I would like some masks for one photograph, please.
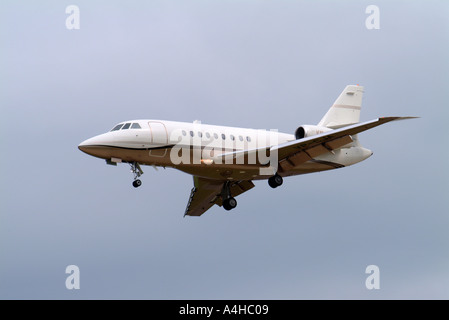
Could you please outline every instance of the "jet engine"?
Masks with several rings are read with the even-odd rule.
[[[298,127],[295,132],[295,135],[296,139],[300,139],[311,136],[320,134],[329,131],[333,130],[331,129],[326,127],[322,127],[313,125],[305,125]]]

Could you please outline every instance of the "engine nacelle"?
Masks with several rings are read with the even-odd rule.
[[[329,131],[333,130],[332,129],[325,127],[316,126],[312,125],[305,125],[298,127],[295,132],[295,135],[296,139],[300,139],[311,136],[320,134]]]

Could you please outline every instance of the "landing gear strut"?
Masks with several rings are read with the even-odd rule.
[[[235,208],[237,206],[237,202],[236,199],[231,196],[230,189],[230,182],[228,181],[224,183],[221,196],[222,196],[223,202],[223,208],[228,211]]]
[[[283,183],[283,179],[280,175],[276,173],[276,174],[268,179],[268,184],[273,188],[277,188],[277,187],[282,185]]]
[[[142,169],[141,169],[139,164],[136,162],[132,162],[131,164],[130,162],[131,170],[132,174],[133,172],[134,180],[132,184],[135,188],[139,187],[142,183],[141,180],[138,179],[143,173]]]

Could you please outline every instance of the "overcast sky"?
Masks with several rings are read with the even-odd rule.
[[[0,299],[24,299],[133,298],[140,299],[388,299],[449,298],[449,159],[447,126],[449,113],[449,2],[445,1],[139,1],[75,1],[2,1],[0,5],[0,114],[2,119],[0,145]],[[359,135],[361,143],[375,154],[360,164],[328,172],[285,178],[283,186],[274,190],[264,181],[256,182],[256,188],[238,197],[238,207],[230,213],[216,206],[201,217],[182,217],[193,184],[192,177],[179,171],[144,167],[143,186],[134,190],[128,165],[107,166],[104,161],[78,151],[79,142],[108,130],[120,121],[143,118],[188,121],[200,119],[203,123],[278,130],[292,134],[301,124],[316,124],[348,83],[365,86],[361,122],[384,116],[420,116],[421,119],[390,123]],[[73,264],[79,266],[81,290],[66,290],[65,267]],[[80,8],[80,30],[67,30],[65,8],[72,3]],[[380,290],[367,290],[365,268],[374,264],[380,267]],[[367,30],[365,7],[373,4],[380,9],[380,30]]]

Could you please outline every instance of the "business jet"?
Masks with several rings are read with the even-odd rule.
[[[285,177],[340,168],[352,165],[369,158],[374,152],[361,146],[358,137],[359,133],[392,121],[411,119],[416,117],[384,117],[365,122],[359,122],[364,87],[356,85],[347,85],[343,91],[317,125],[303,125],[298,127],[293,134],[262,130],[201,124],[198,120],[191,123],[160,120],[132,120],[119,123],[108,132],[83,141],[78,147],[82,151],[92,156],[104,159],[107,164],[128,163],[134,176],[132,185],[137,188],[142,184],[140,177],[143,173],[141,165],[178,169],[193,176],[193,187],[183,216],[200,216],[215,204],[229,211],[238,205],[235,197],[253,188],[255,180],[268,180],[269,187],[276,188],[282,185]]]

